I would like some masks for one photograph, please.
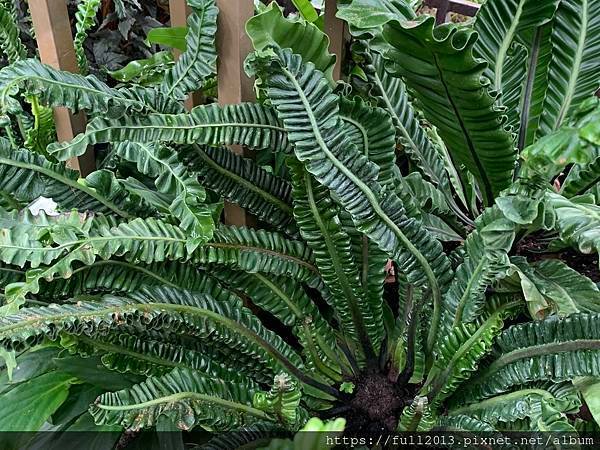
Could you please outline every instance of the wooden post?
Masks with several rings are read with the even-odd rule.
[[[463,15],[472,17],[476,15],[481,5],[467,0],[426,0],[425,5],[432,8],[436,8],[436,23],[441,24],[448,21],[448,13],[453,12]]]
[[[29,7],[36,36],[41,61],[57,69],[77,73],[78,69],[68,13],[65,0],[29,0]],[[78,134],[85,131],[86,118],[84,113],[73,114],[66,108],[54,108],[54,115],[57,137],[59,141],[71,140]],[[84,176],[95,170],[95,164],[93,148],[88,148],[85,154],[79,157],[69,160],[68,165],[77,170]]]
[[[345,22],[336,17],[337,7],[337,0],[325,0],[325,15],[324,19],[325,27],[325,33],[329,36],[330,42],[330,52],[335,54],[337,58],[336,64],[333,75],[335,80],[341,79],[342,75],[342,71],[343,59],[345,51],[345,39],[344,41]]]
[[[217,42],[218,56],[218,97],[220,105],[233,104],[255,100],[253,81],[245,75],[243,66],[245,58],[252,50],[252,44],[245,32],[245,22],[254,15],[254,5],[252,0],[217,0],[219,12]],[[225,209],[225,222],[229,224],[252,227],[256,225],[256,219],[237,205],[226,202]],[[234,153],[248,157],[252,156],[242,146],[232,146],[231,149]]]

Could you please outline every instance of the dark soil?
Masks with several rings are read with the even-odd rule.
[[[349,436],[366,437],[378,436],[383,432],[394,432],[402,409],[414,399],[415,388],[403,388],[393,383],[382,373],[374,372],[365,374],[359,379],[354,381],[356,388],[354,397],[349,401],[350,411],[344,415],[347,421],[345,435]]]
[[[600,271],[598,261],[598,255],[594,254],[586,255],[578,252],[572,249],[551,253],[547,252],[546,245],[543,241],[538,240],[536,236],[533,235],[522,240],[517,246],[516,253],[521,256],[525,256],[529,262],[539,261],[545,259],[558,259],[562,261],[570,267],[589,278],[596,283],[600,283]]]
[[[560,259],[572,268],[576,270],[580,273],[586,276],[596,283],[600,283],[600,271],[598,261],[598,255],[584,255],[571,250],[559,254],[558,258]]]

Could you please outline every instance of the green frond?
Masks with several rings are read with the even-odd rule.
[[[147,106],[148,111],[164,114],[179,114],[186,111],[184,105],[175,99],[167,96],[155,87],[144,87],[137,85],[129,85],[125,87],[121,87],[118,91],[128,99],[142,103]]]
[[[351,135],[349,139],[354,142],[359,151],[379,168],[378,182],[383,186],[390,185],[393,181],[393,169],[396,157],[395,135],[392,120],[389,114],[382,108],[368,106],[360,97],[349,98],[341,97],[339,113],[341,118]]]
[[[487,288],[497,279],[505,276],[511,264],[507,253],[511,250],[515,237],[516,229],[514,223],[504,218],[500,218],[488,224],[484,223],[469,236],[465,243],[466,253],[462,263],[458,267],[453,280],[444,297],[442,320],[442,326],[450,328],[455,327],[464,322],[472,322],[479,316],[484,302]]]
[[[108,369],[123,373],[131,373],[148,376],[157,375],[162,375],[176,368],[186,368],[215,378],[232,381],[244,381],[251,386],[257,386],[248,375],[255,375],[252,371],[248,371],[239,361],[226,361],[226,365],[218,360],[225,361],[218,352],[206,345],[201,352],[169,343],[129,334],[112,334],[105,337],[98,337],[93,340],[84,336],[73,338],[79,343],[87,344],[93,350],[101,353],[101,361]]]
[[[429,138],[425,128],[421,126],[417,113],[410,102],[406,87],[400,78],[393,77],[385,70],[383,58],[378,54],[364,49],[359,46],[355,46],[360,57],[364,59],[363,68],[370,84],[368,93],[376,99],[379,106],[385,109],[392,118],[395,127],[398,141],[410,159],[429,181],[443,189],[449,189],[450,181],[446,172],[441,154],[434,141]]]
[[[315,261],[321,275],[331,294],[328,300],[334,309],[344,335],[353,341],[359,353],[364,352],[360,360],[366,356],[376,354],[383,338],[383,325],[381,313],[382,297],[377,299],[370,305],[360,283],[359,270],[352,251],[350,238],[341,225],[338,217],[339,209],[331,197],[328,188],[318,184],[300,162],[290,162],[288,166],[292,174],[294,214],[302,236],[314,253]]]
[[[270,415],[287,428],[295,430],[299,427],[299,406],[302,395],[301,391],[297,383],[284,373],[275,375],[271,390],[267,392],[258,392],[254,394],[252,403],[254,407]]]
[[[559,233],[560,238],[565,242],[585,254],[600,253],[600,206],[596,205],[594,195],[590,194],[575,197],[568,199],[556,193],[547,192],[545,196],[546,205],[554,214],[556,218],[555,228]]]
[[[591,162],[583,165],[575,165],[570,171],[563,185],[560,193],[565,197],[570,198],[579,195],[585,194],[600,184],[600,154]]]
[[[425,372],[425,355],[424,348],[429,320],[427,309],[422,307],[428,301],[422,290],[409,284],[404,276],[398,275],[396,279],[398,283],[398,312],[393,325],[387,332],[387,348],[391,366],[390,373],[395,378],[401,374],[408,367],[412,366],[412,373],[408,383],[417,384],[422,382]],[[410,350],[408,344],[409,338],[412,339]]]
[[[165,74],[160,89],[168,97],[173,97],[180,100],[185,99],[186,94],[201,89],[208,77],[216,73],[216,66],[217,56],[215,44],[215,39],[217,28],[217,19],[218,11],[214,0],[186,0],[192,12],[188,17],[187,24],[188,31],[186,37],[186,50],[181,54],[173,68]]]
[[[570,380],[577,376],[597,376],[600,372],[600,332],[598,316],[594,314],[575,314],[564,318],[553,316],[543,321],[512,326],[503,332],[496,341],[492,358],[468,384],[464,385],[461,394],[464,398],[479,400],[506,392],[514,385],[521,385],[532,381],[549,380],[557,381]]]
[[[431,430],[435,423],[435,413],[428,404],[427,398],[423,397],[416,397],[410,405],[403,409],[397,428],[398,432],[419,432]]]
[[[36,345],[45,339],[56,340],[64,334],[88,337],[103,336],[111,332],[125,332],[135,329],[162,330],[188,336],[216,347],[222,346],[252,358],[254,365],[262,371],[270,371],[272,375],[280,370],[288,371],[304,381],[309,380],[300,370],[303,366],[300,358],[279,336],[263,327],[250,311],[242,307],[241,300],[218,301],[205,294],[162,287],[152,287],[121,297],[107,295],[95,301],[79,301],[74,304],[53,305],[39,308],[25,308],[14,314],[0,319],[0,345],[11,350],[21,351]]]
[[[544,318],[548,313],[563,316],[581,312],[590,313],[600,313],[600,290],[593,281],[568,266],[562,261],[555,259],[546,259],[529,264],[523,257],[512,257],[512,262],[517,268],[521,288],[529,308],[530,314],[535,321]]]
[[[440,341],[436,349],[437,356],[434,364],[422,389],[422,393],[427,396],[433,406],[439,405],[444,399],[450,395],[459,387],[460,383],[470,378],[479,366],[482,358],[488,354],[496,337],[501,333],[504,321],[510,314],[513,307],[518,306],[520,302],[514,302],[504,306],[492,314],[481,325],[458,323]]]
[[[131,193],[113,173],[105,170],[96,171],[83,180],[77,171],[67,168],[64,163],[53,163],[42,156],[27,150],[6,150],[0,147],[0,190],[11,193],[14,198],[20,202],[29,203],[41,196],[53,199],[58,205],[61,211],[76,209],[82,212],[91,211],[95,213],[109,213],[126,218],[134,216],[143,216],[151,215],[154,211],[137,196]]]
[[[53,109],[40,105],[36,97],[31,97],[27,100],[31,105],[32,114],[34,117],[33,127],[27,127],[24,146],[40,154],[45,154],[47,145],[55,140],[56,140],[56,132],[54,120]]]
[[[266,276],[262,274],[220,270],[215,276],[236,292],[242,292],[250,298],[253,304],[270,313],[286,325],[292,327],[302,346],[307,367],[335,381],[341,381],[340,354],[337,348],[336,337],[334,331],[324,318],[319,310],[300,285],[285,277]]]
[[[227,380],[243,379],[250,384],[259,383],[268,384],[272,381],[273,369],[267,364],[257,361],[254,353],[242,353],[233,345],[214,344],[210,339],[202,339],[183,333],[178,329],[172,330],[165,328],[154,330],[145,330],[123,327],[128,329],[119,329],[105,336],[88,337],[84,335],[60,334],[59,344],[71,354],[87,358],[92,356],[109,369],[124,373],[151,376],[161,375],[179,367],[188,368]]]
[[[237,204],[246,209],[259,219],[273,226],[277,230],[292,235],[297,235],[297,229],[293,222],[291,200],[291,189],[289,182],[267,171],[250,159],[244,158],[223,147],[204,147],[192,146],[183,155],[179,151],[179,156],[184,158],[203,186],[221,195],[229,201]]]
[[[115,144],[114,149],[116,155],[130,162],[136,163],[139,172],[152,178],[158,191],[174,198],[169,208],[172,215],[179,220],[179,225],[191,238],[194,243],[200,244],[211,238],[215,225],[213,220],[211,208],[207,204],[203,203],[206,199],[206,192],[191,172],[179,161],[177,153],[169,148],[156,143],[148,143],[144,144],[127,142]]]
[[[377,44],[378,51],[382,44],[376,39],[381,36],[382,26],[391,20],[398,19],[413,20],[416,16],[415,11],[418,5],[418,1],[413,0],[405,1],[399,1],[395,0],[383,2],[371,2],[367,0],[352,0],[340,4],[337,16],[348,23],[350,32],[355,37],[367,39],[376,38],[372,39],[371,43]]]
[[[226,145],[242,145],[251,149],[268,149],[275,151],[288,152],[289,148],[286,133],[273,111],[259,104],[250,103],[220,106],[216,104],[199,106],[186,114],[153,114],[138,117],[130,116],[117,120],[112,120],[98,117],[89,122],[85,133],[79,134],[73,141],[52,144],[47,151],[62,161],[84,153],[88,145],[100,143],[128,141],[142,143],[153,143],[161,141],[166,143],[211,145],[215,146]]]
[[[562,0],[559,5],[555,17],[552,33],[552,59],[549,67],[547,91],[540,126],[540,134],[546,135],[559,128],[576,111],[580,104],[593,95],[600,85],[595,68],[600,64],[600,56],[597,51],[600,40],[600,4],[592,0]]]
[[[280,6],[275,3],[270,3],[262,12],[249,19],[246,25],[246,31],[250,38],[256,51],[261,51],[270,46],[276,46],[280,48],[290,48],[293,52],[301,55],[304,61],[311,61],[319,70],[323,72],[330,84],[334,85],[333,74],[336,59],[335,55],[329,53],[329,37],[314,24],[306,21],[297,21],[286,19]]]
[[[555,131],[539,139],[533,144],[527,147],[522,153],[522,176],[526,177],[540,175],[550,182],[554,177],[569,166],[577,168],[590,164],[598,157],[600,150],[600,133],[597,129],[597,124],[600,119],[600,104],[597,98],[589,98],[577,112],[577,116]]]
[[[129,112],[140,112],[149,110],[144,102],[135,99],[129,98],[121,92],[108,86],[91,75],[86,77],[76,74],[57,70],[34,59],[27,59],[10,65],[0,70],[0,108],[5,109],[14,100],[12,96],[20,90],[36,96],[43,105],[50,107],[64,106],[75,112],[82,110],[91,111],[104,116],[113,118],[120,117]]]
[[[176,288],[207,293],[216,299],[227,298],[230,293],[211,275],[186,262],[168,261],[147,265],[117,260],[100,260],[92,264],[75,268],[69,278],[49,281],[41,280],[41,288],[36,298],[47,300],[55,300],[87,294],[125,292],[134,292],[144,287],[161,285]]]
[[[108,424],[121,425],[128,429],[137,430],[154,426],[159,416],[163,415],[169,418],[182,430],[190,430],[197,426],[205,426],[216,431],[228,431],[240,426],[250,425],[256,422],[270,420],[269,415],[251,406],[251,401],[255,391],[244,382],[233,382],[210,378],[189,369],[176,369],[168,374],[158,377],[153,377],[129,389],[101,395],[89,409],[97,424]]]
[[[125,256],[128,261],[149,263],[173,259],[189,259],[188,239],[180,229],[156,219],[136,219],[116,225],[103,216],[89,217],[75,213],[68,215],[50,219],[43,215],[32,217],[26,214],[15,225],[4,229],[0,239],[0,260],[21,267],[28,261],[31,269],[27,271],[27,281],[12,284],[6,288],[5,293],[12,309],[22,303],[26,294],[39,292],[41,279],[51,280],[56,277],[68,278],[73,272],[75,263],[92,264],[98,258],[107,259],[113,256]]]
[[[287,240],[281,235],[260,230],[231,227],[223,227],[215,231],[212,240],[199,247],[179,228],[157,219],[137,219],[117,224],[100,215],[92,217],[74,213],[56,218],[24,216],[16,219],[0,237],[0,261],[22,267],[28,262],[32,269],[28,270],[27,282],[11,285],[6,291],[6,296],[17,304],[23,300],[25,294],[39,292],[39,281],[43,278],[50,280],[56,276],[67,278],[73,273],[75,263],[92,264],[99,258],[106,260],[114,256],[121,256],[129,262],[150,264],[167,260],[192,260],[194,264],[224,266],[254,272],[272,273],[276,275],[286,275],[298,280],[313,283],[319,276],[309,249],[300,242]]]
[[[173,261],[152,264],[148,265],[132,263],[115,259],[105,261],[100,260],[91,264],[75,268],[70,277],[65,279],[59,278],[50,281],[40,280],[40,291],[35,297],[40,300],[57,302],[61,299],[71,298],[83,294],[114,293],[119,292],[133,292],[145,286],[163,285],[183,289],[202,291],[202,286],[215,281],[192,265]]]
[[[480,432],[492,432],[496,431],[494,427],[488,423],[465,415],[454,415],[452,416],[441,416],[438,420],[436,429],[439,429],[445,431],[457,431]]]
[[[231,296],[227,302],[222,298],[217,300],[210,296],[193,292],[161,287],[156,287],[131,294],[132,299],[138,302],[155,305],[160,304],[163,308],[168,309],[165,304],[174,305],[173,311],[180,311],[185,319],[185,310],[178,309],[177,305],[188,305],[200,310],[198,320],[194,325],[204,337],[209,338],[212,345],[219,344],[235,349],[241,354],[252,355],[268,367],[273,368],[279,367],[305,382],[306,378],[302,373],[303,362],[293,349],[274,332],[264,327],[261,323],[248,309],[244,308],[237,297]],[[206,319],[200,318],[204,312]],[[191,310],[192,316],[195,311]],[[210,323],[214,324],[211,328]]]
[[[384,26],[384,37],[391,47],[384,55],[386,62],[386,70],[396,76],[402,76],[428,121],[435,126],[446,144],[455,164],[463,164],[479,183],[485,204],[490,205],[497,194],[509,186],[516,161],[516,153],[511,134],[504,127],[503,111],[496,103],[488,88],[489,82],[483,76],[487,65],[482,60],[473,58],[473,47],[478,34],[449,24],[434,28],[435,19],[430,16],[423,16],[415,22],[403,23],[392,21]],[[466,174],[462,173],[462,178],[465,185]]]
[[[101,5],[101,0],[79,0],[77,7],[77,11],[75,14],[75,35],[73,41],[75,52],[80,73],[84,75],[88,73],[88,65],[84,47],[84,41],[86,40],[89,30],[95,25],[97,13]]]
[[[27,58],[27,51],[20,38],[20,33],[17,24],[17,18],[11,8],[1,4],[0,7],[0,48],[7,57],[8,62],[11,63]]]
[[[550,26],[543,26],[552,20],[559,2],[558,0],[539,2],[528,0],[502,0],[495,2],[484,3],[477,14],[474,29],[478,34],[479,38],[474,44],[473,50],[475,55],[484,59],[489,63],[485,74],[491,80],[493,89],[502,93],[502,102],[507,108],[508,121],[515,131],[519,130],[520,134],[533,134],[527,129],[531,103],[543,103],[547,86],[547,71],[551,53]],[[525,144],[525,136],[520,136],[519,141]]]
[[[578,410],[581,404],[578,393],[571,383],[563,383],[544,386],[525,386],[520,389],[450,410],[449,418],[459,415],[466,415],[488,423],[494,426],[501,422],[508,423],[527,418],[537,421],[543,414],[543,404],[559,412],[574,412]]]
[[[311,284],[320,277],[310,248],[300,241],[290,240],[278,233],[233,226],[222,226],[215,231],[212,241],[198,248],[194,254],[193,262],[199,264],[223,266],[252,273],[268,273],[276,275],[283,275]]]
[[[338,100],[327,83],[322,80],[322,75],[311,63],[303,64],[299,56],[285,51],[274,50],[275,55],[251,59],[247,64],[263,75],[267,75],[268,95],[288,131],[297,158],[305,163],[307,170],[320,182],[334,192],[343,206],[351,215],[357,229],[368,236],[399,265],[400,271],[405,271],[411,282],[420,285],[428,285],[432,290],[435,303],[438,307],[441,291],[451,275],[449,263],[439,243],[434,239],[416,222],[406,218],[401,204],[394,194],[384,190],[377,182],[378,168],[364,157],[346,136],[339,117]]]
[[[166,51],[159,51],[153,54],[148,58],[139,59],[131,61],[120,69],[107,72],[111,77],[120,82],[136,86],[150,87],[154,87],[162,81],[166,72],[175,64],[173,52],[164,50]]]
[[[413,202],[420,212],[441,215],[450,215],[452,214],[444,193],[438,188],[431,183],[424,179],[422,175],[418,172],[412,172],[406,176],[402,176],[399,172],[395,170],[395,175],[396,191],[405,204],[404,196],[411,198]],[[402,196],[399,191],[403,191]]]

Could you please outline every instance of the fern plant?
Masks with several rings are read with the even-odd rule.
[[[221,106],[210,103],[185,113],[179,101],[214,75],[215,65],[214,35],[217,12],[212,0],[192,0],[186,51],[160,84],[113,89],[93,78],[57,72],[34,61],[22,61],[0,71],[0,101],[7,114],[19,93],[35,94],[48,107],[64,106],[93,116],[85,132],[69,142],[51,143],[43,155],[0,141],[0,190],[3,200],[0,240],[0,281],[4,289],[0,335],[7,375],[0,398],[11,406],[0,413],[1,430],[71,429],[128,430],[203,429],[218,433],[208,448],[230,448],[299,430],[311,416],[346,418],[346,432],[450,430],[575,430],[596,428],[600,330],[600,298],[596,257],[599,250],[598,159],[600,104],[594,96],[598,54],[593,52],[600,15],[592,13],[586,0],[530,2],[525,6],[501,0],[485,3],[473,26],[435,25],[432,17],[416,17],[409,3],[343,2],[339,12],[354,36],[350,83],[335,83],[331,76],[335,57],[327,53],[328,39],[315,25],[300,20],[288,21],[274,3],[249,21],[247,28],[256,49],[246,60],[248,74],[256,77],[260,102]],[[102,169],[82,179],[62,163],[99,143],[111,149]],[[223,148],[233,144],[286,156],[286,170],[279,175]],[[258,217],[257,229],[219,225],[220,197],[240,205]],[[492,8],[502,8],[506,31],[501,43],[491,27]],[[562,260],[576,252],[593,262],[572,268]],[[52,198],[57,207],[38,212],[31,206],[39,197]],[[397,280],[385,287],[387,261],[393,261]],[[565,28],[580,37],[567,41],[558,38]],[[593,417],[581,413],[585,402]]]

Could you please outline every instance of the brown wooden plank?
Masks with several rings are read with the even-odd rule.
[[[472,17],[476,15],[481,5],[467,0],[426,0],[424,3],[427,7],[436,8],[436,23],[440,24],[448,21],[448,13],[453,12],[463,15]]]
[[[218,22],[217,47],[218,53],[218,98],[220,104],[233,104],[255,100],[253,85],[253,80],[246,76],[243,68],[243,64],[246,57],[252,50],[251,42],[245,32],[245,24],[254,12],[253,0],[216,0],[220,11]],[[256,226],[256,219],[237,205],[226,202],[225,209],[225,223],[241,226]],[[231,149],[234,153],[248,157],[252,156],[247,150],[240,146],[232,146]]]
[[[337,0],[325,0],[325,15],[324,20],[325,26],[324,28],[326,33],[330,39],[330,51],[337,56],[336,64],[333,75],[335,80],[341,79],[342,75],[343,58],[345,53],[345,22],[337,18],[335,15],[337,11]]]
[[[41,61],[57,69],[77,73],[78,69],[68,13],[65,0],[30,0],[28,2],[34,28]],[[58,141],[70,140],[78,134],[85,131],[86,119],[84,113],[73,114],[65,108],[55,108],[54,117]],[[80,171],[85,176],[95,169],[95,165],[93,148],[89,147],[85,154],[68,162],[69,166]]]
[[[472,17],[476,15],[480,8],[481,4],[476,3],[466,0],[450,0],[450,11],[463,15]]]

